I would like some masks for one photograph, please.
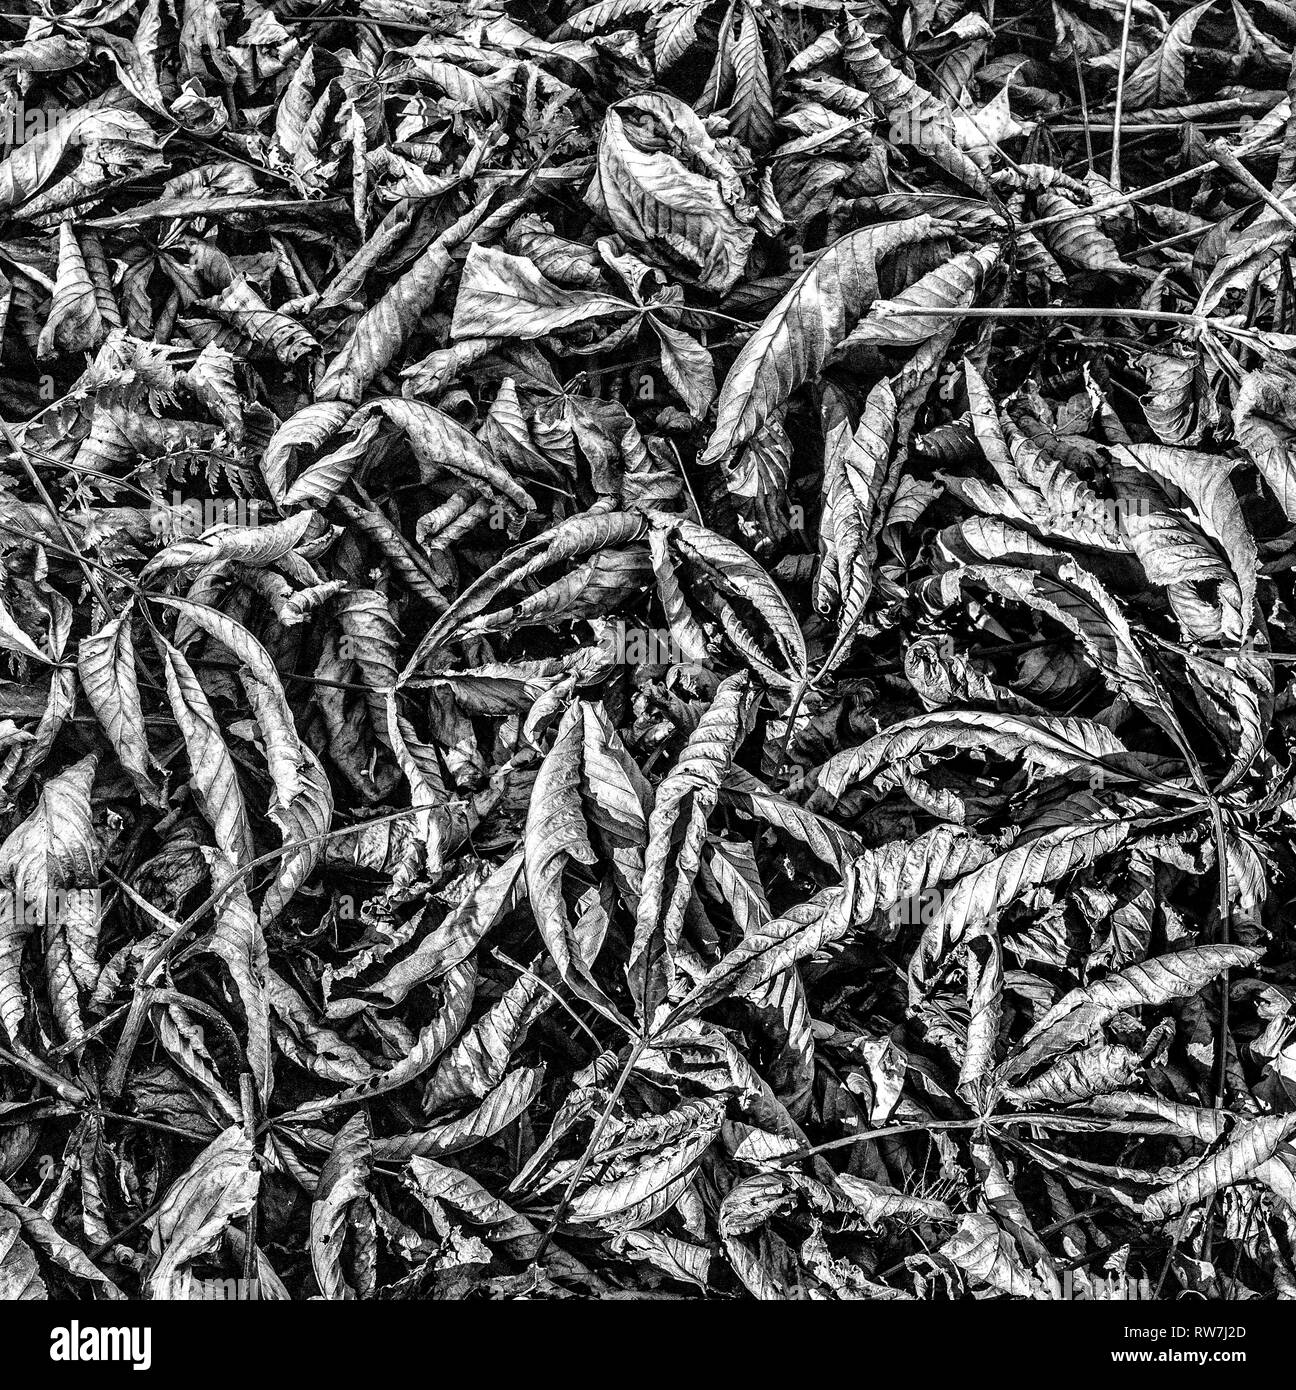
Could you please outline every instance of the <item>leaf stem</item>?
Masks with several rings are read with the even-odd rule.
[[[634,1044],[577,1166],[572,1175],[532,1257],[532,1263],[540,1263],[564,1216],[579,1183],[592,1159],[617,1103],[631,1074],[650,1041],[650,1035],[645,1033]]]
[[[87,564],[69,531],[63,517],[36,471],[25,448],[16,436],[6,420],[0,417],[0,431],[18,459],[42,502],[49,511],[71,554],[79,564],[89,587],[106,618],[110,617],[112,611],[94,573]]]

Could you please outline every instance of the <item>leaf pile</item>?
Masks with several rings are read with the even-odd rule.
[[[0,164],[0,351],[0,1297],[211,1297],[212,1280],[254,1280],[263,1298],[663,1297],[860,1299],[1086,1296],[1137,1279],[1145,1296],[1296,1297],[1296,955],[1292,952],[1296,485],[1296,147],[1290,3],[1014,5],[814,0],[614,0],[563,10],[527,0],[365,0],[267,7],[252,0],[28,0],[1,21],[0,92],[10,137]]]

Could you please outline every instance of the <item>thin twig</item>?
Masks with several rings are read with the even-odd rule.
[[[1296,211],[1289,205],[1277,197],[1242,165],[1223,140],[1216,140],[1207,147],[1216,163],[1263,202],[1292,228],[1296,229]]]
[[[1202,177],[1217,167],[1213,159],[1146,187],[1100,200],[1091,204],[1072,208],[1029,222],[1018,224],[1018,231],[1035,231],[1043,227],[1080,217],[1093,216],[1143,200]]]
[[[1118,63],[1118,71],[1112,134],[1113,134],[1109,182],[1118,190],[1121,186],[1121,169],[1120,165],[1122,117],[1133,0],[1125,0]]]
[[[1075,42],[1074,31],[1072,22],[1068,17],[1066,27],[1071,39],[1072,54],[1076,73],[1076,79],[1080,98],[1083,120],[1083,130],[1088,168],[1091,173],[1094,169],[1094,155],[1087,95],[1085,88],[1078,48]]]
[[[62,1098],[71,1104],[79,1106],[87,1104],[89,1098],[81,1087],[46,1066],[38,1059],[25,1052],[16,1053],[0,1045],[0,1059],[26,1072],[53,1090]]]

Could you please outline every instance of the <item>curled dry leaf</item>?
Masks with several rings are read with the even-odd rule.
[[[755,216],[736,170],[691,108],[668,92],[645,92],[607,108],[598,142],[596,173],[586,195],[588,201],[630,243],[652,259],[659,258],[708,290],[724,294],[743,272],[755,235]]]
[[[254,1147],[240,1125],[233,1125],[221,1132],[198,1156],[189,1169],[170,1186],[152,1223],[150,1250],[155,1259],[149,1275],[149,1287],[152,1297],[172,1297],[171,1289],[182,1279],[188,1266],[214,1248],[226,1233],[231,1222],[246,1215],[256,1204],[261,1179]]]

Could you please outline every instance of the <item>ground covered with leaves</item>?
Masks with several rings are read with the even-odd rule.
[[[264,7],[253,0],[21,0],[0,19],[0,326],[0,1297],[446,1298],[880,1299],[1296,1296],[1296,959],[1291,938],[1296,497],[1296,118],[1288,95],[1296,12],[1289,0],[1142,1],[612,0],[581,9],[516,0],[340,0]]]

